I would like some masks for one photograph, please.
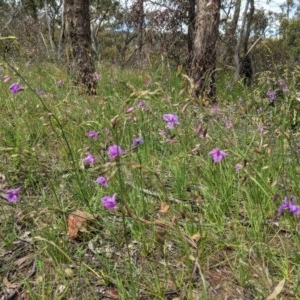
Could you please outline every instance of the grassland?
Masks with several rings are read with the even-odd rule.
[[[182,73],[162,64],[155,68],[148,65],[142,70],[121,69],[115,65],[100,65],[97,96],[87,96],[79,93],[63,69],[51,64],[9,65],[4,62],[1,67],[0,98],[1,115],[0,138],[0,164],[2,198],[0,204],[0,251],[1,299],[258,299],[300,299],[299,275],[300,269],[299,209],[296,198],[300,196],[299,133],[299,69],[287,74],[265,73],[257,76],[255,85],[246,89],[239,83],[231,87],[231,74],[218,73],[218,106],[211,107],[188,96],[189,83]],[[119,145],[126,153],[112,161],[109,157],[108,150],[111,145]],[[20,200],[10,203],[6,198],[6,190],[20,187]],[[116,194],[117,209],[106,209],[100,199]],[[162,115],[177,114],[179,123],[169,129]],[[215,148],[227,153],[219,162],[215,162],[210,153]],[[14,81],[26,89],[14,95],[9,88]],[[95,182],[100,175],[108,180],[107,188]],[[133,149],[132,139],[141,137],[144,142]],[[267,95],[268,91],[276,91],[275,100],[271,102]],[[83,163],[89,153],[95,158],[93,163]],[[90,131],[98,132],[95,139],[86,135]],[[11,77],[11,81],[5,82],[6,75]],[[277,216],[280,206],[283,214]],[[56,85],[60,79],[63,86]]]

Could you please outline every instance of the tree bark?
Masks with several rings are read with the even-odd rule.
[[[238,22],[240,14],[241,4],[241,0],[236,0],[235,4],[235,8],[232,20],[226,29],[224,37],[225,47],[224,51],[222,55],[222,61],[224,65],[225,65],[231,62],[234,54],[234,46],[236,43],[235,35],[236,33]]]
[[[193,44],[195,25],[195,20],[196,14],[195,10],[196,4],[196,0],[189,0],[188,5],[188,37],[187,35],[188,41],[188,65],[190,65],[192,60],[193,50]]]
[[[237,43],[235,51],[234,59],[236,67],[234,82],[238,80],[240,76],[244,76],[244,83],[250,86],[252,79],[252,72],[253,74],[252,68],[250,54],[248,50],[248,44],[251,31],[251,26],[253,21],[253,17],[255,9],[254,4],[254,0],[247,0],[245,7],[241,28],[240,36]],[[248,14],[249,5],[250,5],[250,10]]]
[[[197,98],[202,97],[207,98],[214,103],[216,102],[215,74],[216,64],[216,45],[219,32],[218,28],[220,19],[220,0],[212,0],[208,2],[207,0],[197,0],[197,4],[194,34],[192,56],[190,70],[190,76],[193,80],[195,84],[193,88],[193,96]]]
[[[87,0],[64,0],[64,20],[66,39],[66,50],[69,72],[76,84],[78,84],[82,86],[88,94],[96,94],[96,86],[97,82],[95,79],[95,68],[92,56],[92,48],[90,24],[89,1]]]
[[[143,38],[144,24],[144,0],[139,0],[137,1],[138,17],[138,46],[139,64],[143,65],[142,64],[143,56],[143,46],[144,42]]]

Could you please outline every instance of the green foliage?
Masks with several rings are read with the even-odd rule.
[[[296,19],[287,20],[283,20],[282,23],[282,29],[284,42],[286,46],[286,48],[290,57],[293,62],[299,62],[300,52],[300,18],[294,18]]]
[[[5,37],[0,37],[0,55],[3,57],[10,57],[16,55],[18,52],[19,54],[20,45],[19,45],[17,37],[13,36],[9,36]]]

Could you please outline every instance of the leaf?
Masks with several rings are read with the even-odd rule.
[[[5,287],[11,289],[16,289],[20,287],[20,285],[14,283],[10,283],[7,277],[3,277],[3,278],[2,282]]]
[[[119,295],[118,291],[110,290],[109,290],[106,292],[106,296],[111,298],[112,299],[119,299]]]
[[[190,237],[192,240],[197,241],[199,240],[201,236],[200,237],[200,233],[196,233],[191,236]]]
[[[171,218],[171,223],[174,224],[177,222],[178,218],[176,215],[173,215],[172,220]]]
[[[18,40],[18,38],[14,36],[8,36],[6,37],[0,37],[0,41],[7,40]]]
[[[32,263],[34,256],[34,255],[35,254],[31,253],[14,261],[14,264],[20,268],[23,267],[27,266]]]
[[[68,216],[67,225],[67,230],[69,238],[74,239],[76,239],[78,235],[79,230],[82,230],[85,226],[86,221],[94,219],[93,215],[84,211],[77,210],[73,212]]]
[[[117,115],[113,117],[110,121],[111,126],[114,128],[116,126],[119,116],[120,115]]]
[[[159,212],[161,214],[166,214],[168,211],[170,207],[165,202],[161,202],[161,204]]]
[[[275,288],[273,292],[265,299],[268,300],[272,300],[276,299],[276,298],[281,292],[283,288],[285,283],[285,279],[284,279],[282,280],[281,280]]]
[[[65,273],[66,277],[70,278],[74,276],[74,272],[71,268],[66,268],[64,271],[64,275]]]

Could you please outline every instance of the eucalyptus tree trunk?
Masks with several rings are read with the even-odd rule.
[[[92,56],[92,48],[90,24],[89,1],[87,0],[64,0],[64,21],[66,41],[66,51],[69,71],[75,82],[77,84],[83,87],[88,94],[96,94],[96,85],[97,83],[95,79],[95,68]]]
[[[195,20],[196,14],[195,10],[196,4],[196,0],[189,0],[188,3],[188,23],[189,21],[188,28],[188,37],[187,35],[188,41],[188,55],[189,53],[188,60],[188,65],[190,65],[192,60],[193,46],[193,42],[195,26]]]
[[[137,1],[138,15],[138,49],[139,61],[140,65],[142,63],[143,55],[143,45],[144,41],[143,40],[144,22],[144,0],[139,0]]]
[[[253,74],[250,55],[248,48],[249,41],[251,30],[251,26],[253,21],[253,17],[255,9],[254,4],[254,0],[247,0],[245,6],[241,28],[240,36],[237,43],[235,51],[234,59],[236,68],[234,80],[236,82],[240,76],[244,77],[244,83],[250,85],[252,80],[252,72]],[[250,10],[248,9],[250,5]]]
[[[222,63],[225,65],[231,62],[234,54],[234,46],[236,43],[236,39],[235,37],[237,29],[238,21],[240,16],[241,4],[241,0],[236,0],[235,4],[235,8],[234,12],[233,17],[227,28],[225,32],[224,39],[225,46],[224,51],[222,54]]]
[[[201,97],[208,98],[212,103],[216,102],[215,74],[216,64],[216,47],[219,31],[218,27],[220,19],[220,0],[212,0],[208,2],[207,0],[197,0],[197,4],[195,22],[192,55],[190,69],[190,76],[193,80],[195,84],[193,88],[193,96],[197,98]]]
[[[249,12],[246,17],[247,18],[246,27],[245,35],[243,39],[243,52],[244,56],[246,56],[248,52],[248,48],[250,35],[251,31],[251,27],[253,23],[253,18],[255,10],[254,4],[254,0],[249,0],[250,4],[250,8]]]

